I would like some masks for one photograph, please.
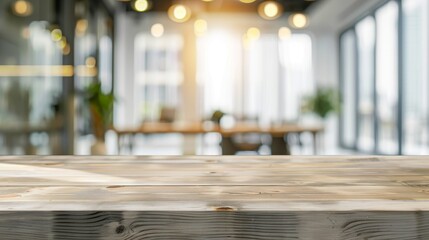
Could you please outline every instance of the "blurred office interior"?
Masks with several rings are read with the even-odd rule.
[[[228,140],[236,149],[230,154],[273,154],[276,136],[288,146],[280,146],[280,153],[298,155],[325,154],[399,154],[416,155],[429,153],[429,76],[428,71],[429,49],[429,1],[423,0],[105,0],[1,0],[0,5],[0,155],[36,154],[41,155],[71,154],[178,155],[186,154],[209,155],[225,154],[224,143]]]

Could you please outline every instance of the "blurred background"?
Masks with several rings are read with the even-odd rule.
[[[109,154],[167,155],[271,154],[279,153],[301,155],[320,154],[429,154],[429,76],[428,72],[429,48],[429,1],[423,0],[116,0],[1,0],[0,5],[0,155]]]

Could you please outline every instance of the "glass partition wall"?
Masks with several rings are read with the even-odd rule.
[[[99,9],[108,9],[93,4],[100,4],[101,1],[71,0],[1,0],[0,5],[0,155],[7,154],[75,154],[75,135],[82,135],[82,124],[76,120],[81,108],[79,104],[82,100],[82,92],[87,82],[97,78],[99,73],[104,86],[112,86],[112,39],[113,33],[111,15]],[[98,65],[98,59],[104,59]]]
[[[63,87],[62,81],[63,77],[72,74],[69,67],[63,65],[63,40],[57,24],[55,10],[55,2],[51,0],[46,0],[41,5],[39,1],[23,1],[24,6],[18,5],[16,1],[5,0],[0,2],[0,154],[57,154],[64,151],[61,141],[64,134],[64,121],[61,107],[62,103]]]

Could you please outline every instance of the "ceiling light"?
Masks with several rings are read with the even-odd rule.
[[[133,7],[135,11],[139,12],[143,12],[148,10],[150,6],[148,1],[146,0],[135,0],[133,4]]]
[[[261,17],[268,20],[272,20],[276,19],[281,16],[283,9],[281,5],[278,2],[274,1],[265,1],[260,4],[258,8],[258,12]]]
[[[168,11],[168,14],[171,20],[177,22],[181,23],[185,22],[190,19],[191,15],[191,12],[189,8],[184,5],[178,4],[170,7]]]
[[[18,0],[13,4],[12,9],[13,13],[18,16],[22,16],[23,17],[31,15],[33,11],[32,5],[30,2],[23,0]]]
[[[256,1],[257,0],[240,0],[240,2],[247,3],[252,3]]]
[[[151,32],[152,36],[153,36],[157,38],[161,37],[162,35],[163,37],[164,31],[164,26],[162,24],[158,23],[154,24],[151,28]]]
[[[297,28],[297,29],[306,27],[308,25],[308,21],[307,16],[301,13],[294,13],[296,14],[292,14],[289,18],[289,22],[292,27]]]
[[[292,34],[291,30],[287,27],[281,27],[278,32],[278,35],[281,40],[285,40],[290,38]]]

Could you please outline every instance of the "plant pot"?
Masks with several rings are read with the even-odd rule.
[[[105,142],[100,140],[96,140],[96,141],[91,147],[91,155],[107,155],[107,150]]]

